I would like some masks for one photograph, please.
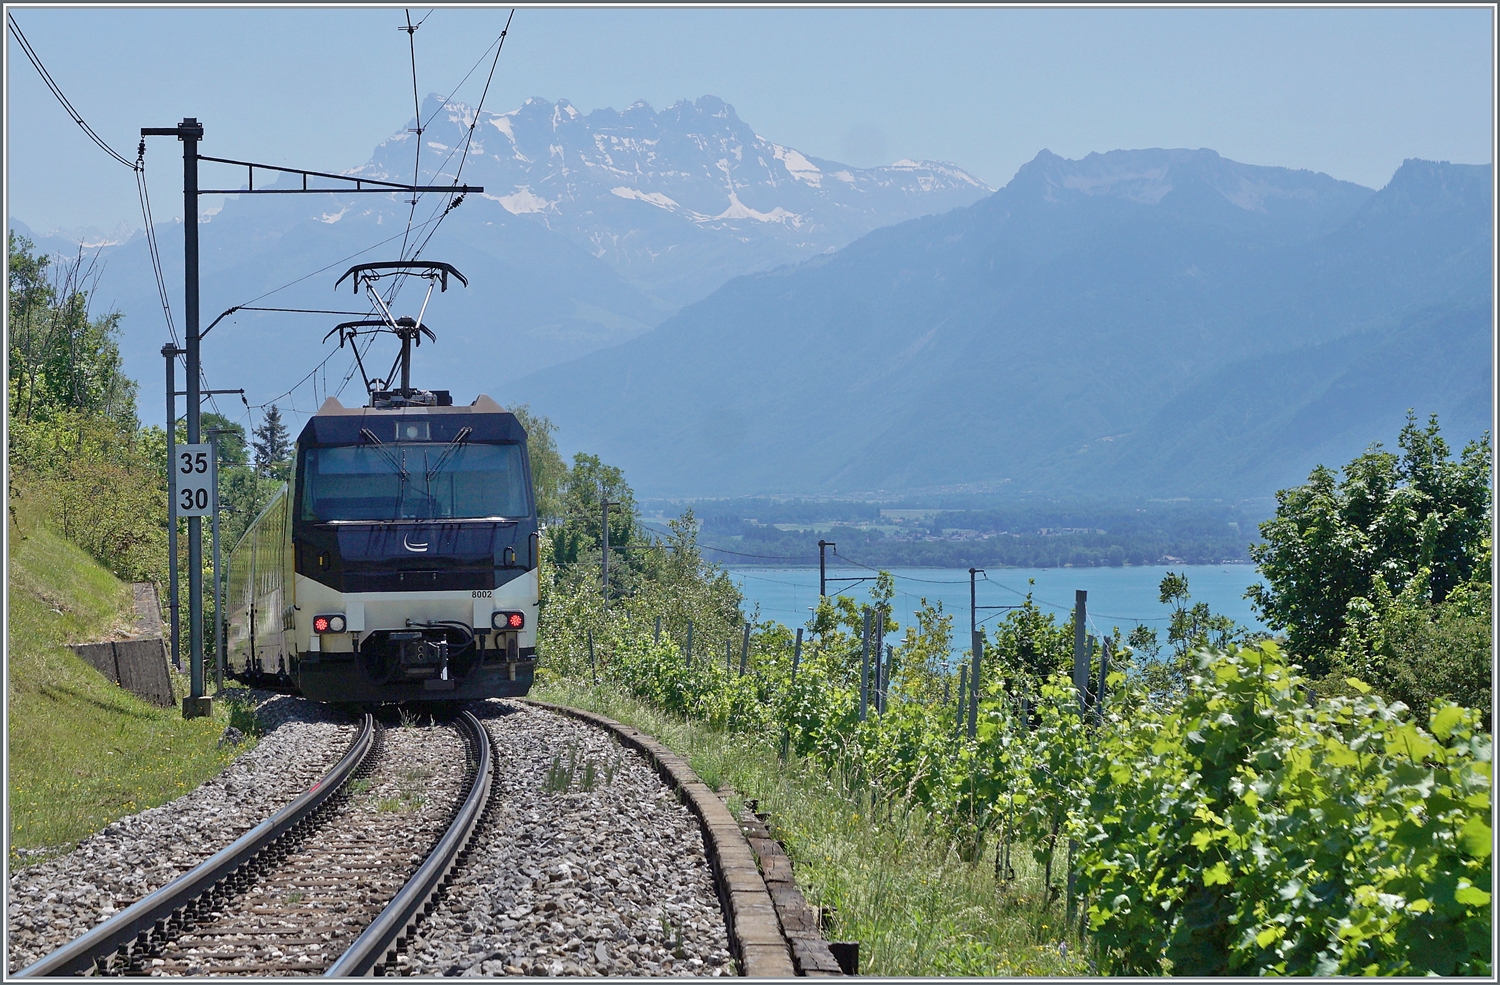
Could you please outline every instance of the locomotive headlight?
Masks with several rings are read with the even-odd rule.
[[[492,629],[503,631],[514,631],[522,629],[525,622],[523,612],[509,612],[497,611],[491,614]]]
[[[344,614],[316,615],[312,624],[314,632],[321,634],[328,633],[340,633],[346,630],[347,623]]]

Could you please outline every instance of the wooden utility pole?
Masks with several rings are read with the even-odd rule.
[[[835,543],[820,539],[818,543],[819,550],[820,570],[820,599],[826,596],[826,548],[831,547],[836,547]]]

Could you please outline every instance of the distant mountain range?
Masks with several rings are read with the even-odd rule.
[[[678,305],[698,300],[735,275],[801,260],[836,248],[879,226],[972,203],[992,190],[957,166],[901,160],[892,166],[862,169],[808,156],[760,136],[720,99],[707,96],[657,112],[641,101],[622,111],[603,109],[583,114],[565,100],[529,99],[515,112],[481,114],[463,180],[486,186],[484,197],[515,216],[530,216],[599,259],[648,294]],[[471,108],[430,98],[424,109],[424,174],[430,166],[439,181],[452,179],[474,117]],[[378,147],[370,164],[352,173],[403,181],[413,172],[415,134],[401,131]]]
[[[1238,164],[1208,150],[1139,150],[1094,154],[1074,162],[1043,151],[998,192],[972,205],[872,232],[832,255],[736,279],[637,339],[528,376],[502,393],[554,418],[567,448],[587,449],[624,468],[639,490],[650,496],[987,490],[998,495],[1260,497],[1303,479],[1314,464],[1340,465],[1378,439],[1392,445],[1408,407],[1438,414],[1456,446],[1489,426],[1491,385],[1491,167],[1409,160],[1379,192],[1311,172]]]
[[[908,161],[864,170],[813,157],[759,135],[722,100],[709,96],[656,111],[646,104],[582,113],[567,102],[532,99],[508,113],[483,112],[430,95],[423,106],[419,169],[414,118],[349,174],[450,184],[463,160],[462,181],[485,186],[437,224],[448,196],[428,195],[413,210],[403,195],[260,196],[231,198],[204,223],[201,237],[203,325],[236,304],[325,309],[359,307],[357,299],[331,292],[336,277],[353,262],[397,258],[405,240],[408,254],[431,233],[422,257],[450,261],[469,277],[471,286],[434,299],[423,319],[438,332],[438,345],[419,351],[415,371],[418,382],[463,393],[500,390],[507,380],[639,335],[736,276],[782,266],[836,250],[878,227],[976,202],[992,190],[954,165]],[[328,353],[319,340],[339,317],[239,312],[215,329],[203,348],[205,368],[213,387],[246,386],[255,404],[291,387]],[[162,401],[160,348],[166,332],[142,235],[99,247],[105,266],[95,305],[124,310],[126,369],[143,384],[143,404],[151,416]],[[177,318],[181,318],[181,227],[164,223],[157,233]],[[147,161],[159,212],[177,199],[179,171],[169,155]],[[39,235],[15,218],[10,225],[50,251],[73,255],[77,240]],[[207,186],[243,187],[244,171],[204,164]],[[328,364],[328,387],[336,390],[349,361],[345,352]],[[415,315],[421,295],[407,287],[396,307]],[[309,384],[292,400],[313,405]],[[357,377],[344,398],[361,399]],[[214,155],[211,138],[200,149]]]

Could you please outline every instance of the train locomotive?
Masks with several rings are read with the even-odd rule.
[[[423,314],[436,283],[446,290],[449,276],[467,283],[451,265],[430,261],[358,265],[346,272],[369,296],[380,318],[337,325],[340,345],[351,344],[370,398],[366,406],[346,407],[330,396],[309,420],[296,440],[294,470],[233,549],[228,562],[226,672],[247,683],[279,683],[318,701],[367,704],[449,701],[527,694],[536,664],[538,529],[525,430],[516,417],[482,394],[467,406],[455,406],[447,391],[415,389],[410,384],[411,347],[435,336],[418,319],[393,317],[374,285],[383,276],[418,276],[429,280]],[[359,337],[382,333],[397,336],[402,348],[385,379],[366,376]]]

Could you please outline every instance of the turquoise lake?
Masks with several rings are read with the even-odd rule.
[[[1064,620],[1071,614],[1075,590],[1086,590],[1089,623],[1094,634],[1104,635],[1117,625],[1126,633],[1139,622],[1157,628],[1164,643],[1170,609],[1159,601],[1159,582],[1169,570],[1186,575],[1192,602],[1206,602],[1215,614],[1226,615],[1249,627],[1262,628],[1243,592],[1261,579],[1255,566],[1247,564],[1201,565],[1029,569],[1001,568],[978,577],[975,593],[978,606],[1017,605],[1029,591],[1037,605]],[[758,605],[761,619],[773,618],[793,628],[805,625],[817,601],[819,573],[817,567],[725,567],[744,595],[747,615]],[[968,569],[892,568],[896,590],[894,617],[904,626],[911,622],[922,597],[942,604],[944,612],[954,614],[954,647],[965,649],[970,598]],[[834,582],[833,578],[873,576],[874,572],[830,566],[828,592],[866,601],[871,583]],[[979,609],[978,618],[985,626],[1005,617],[1005,610]]]

